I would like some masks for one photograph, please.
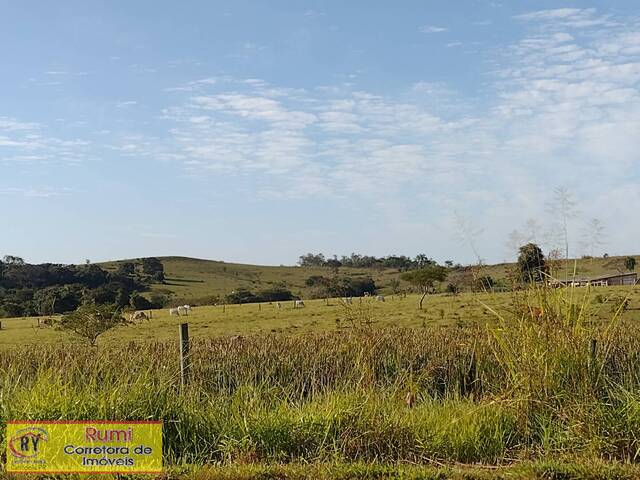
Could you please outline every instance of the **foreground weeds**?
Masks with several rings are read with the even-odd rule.
[[[589,459],[567,459],[563,460],[541,460],[500,467],[481,465],[448,465],[442,464],[416,465],[404,464],[356,463],[303,464],[299,463],[279,464],[253,464],[211,465],[203,467],[175,467],[169,468],[157,478],[161,480],[316,480],[374,480],[393,479],[414,480],[496,480],[547,480],[551,479],[574,480],[623,480],[640,478],[640,467],[632,465]],[[149,477],[139,476],[121,476],[99,475],[99,479],[108,480],[119,478],[144,479]],[[0,473],[0,480],[15,480],[22,477]],[[81,477],[75,475],[67,475],[68,480],[74,480]]]

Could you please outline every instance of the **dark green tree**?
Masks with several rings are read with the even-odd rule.
[[[422,253],[417,255],[416,256],[414,260],[415,266],[418,268],[422,268],[426,267],[430,265],[434,265],[436,262],[428,257],[426,254]]]
[[[158,258],[154,257],[142,258],[142,268],[143,272],[151,277],[153,281],[160,283],[164,281],[164,268],[162,262]]]
[[[42,315],[49,315],[68,312],[75,310],[80,304],[82,296],[82,288],[77,285],[65,285],[49,287],[39,290],[34,293],[33,300],[39,314]]]
[[[146,298],[136,292],[135,292],[130,295],[129,302],[130,306],[136,310],[147,310],[153,308],[153,304]]]
[[[529,243],[519,248],[518,267],[518,271],[520,276],[520,280],[524,282],[538,282],[543,281],[546,270],[545,258],[543,252],[537,244],[533,243]]]
[[[118,265],[117,272],[118,275],[126,276],[131,275],[135,273],[135,264],[131,262],[123,262]]]
[[[626,257],[624,264],[625,264],[625,268],[629,271],[634,271],[636,266],[636,259],[633,257]]]

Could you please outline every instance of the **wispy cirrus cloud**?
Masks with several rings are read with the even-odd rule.
[[[422,33],[441,33],[449,31],[450,30],[446,27],[431,25],[425,25],[419,28]]]
[[[620,208],[613,212],[608,199],[637,198],[640,140],[640,26],[636,20],[602,13],[594,9],[565,8],[522,13],[511,20],[519,25],[519,37],[484,52],[487,67],[474,91],[443,81],[408,79],[406,86],[388,90],[365,87],[366,72],[336,74],[332,83],[298,88],[254,76],[243,78],[208,72],[187,81],[164,85],[164,97],[144,105],[165,104],[155,117],[144,120],[153,123],[153,130],[132,120],[123,127],[115,122],[91,127],[92,141],[52,134],[53,129],[21,119],[0,117],[0,165],[51,163],[64,166],[83,161],[88,156],[170,162],[188,176],[222,179],[251,179],[251,194],[259,198],[334,200],[364,204],[391,229],[428,236],[444,232],[453,211],[465,211],[485,225],[486,244],[503,244],[507,229],[520,221],[523,210],[536,217],[550,187],[563,183],[574,184],[579,198],[587,198],[597,217],[601,211],[631,237],[636,235]],[[247,57],[261,51],[259,43],[234,42],[231,54]],[[48,195],[46,188],[2,193],[35,197]],[[447,32],[446,26],[428,25],[420,29],[429,35]],[[125,95],[120,103],[111,100],[108,106],[131,107],[136,101]],[[456,41],[441,44],[448,55],[455,55]],[[133,69],[145,73],[144,65]]]
[[[232,175],[244,172],[264,173],[257,194],[278,197],[340,196],[363,195],[384,212],[416,196],[433,212],[470,208],[495,227],[495,238],[506,234],[501,226],[517,220],[524,209],[535,215],[550,182],[564,183],[579,178],[579,185],[605,185],[613,193],[626,188],[638,164],[635,154],[640,147],[640,95],[640,71],[639,26],[589,9],[559,9],[522,14],[516,20],[527,23],[527,34],[505,47],[493,58],[495,69],[486,75],[490,81],[483,102],[462,95],[445,83],[417,82],[401,95],[382,95],[342,85],[325,86],[312,91],[283,88],[259,79],[244,80],[227,78],[222,82],[192,84],[180,103],[168,109],[165,119],[173,123],[171,144],[190,172],[212,171]],[[435,222],[442,224],[441,213],[433,213]]]
[[[125,108],[137,105],[138,103],[137,101],[131,100],[128,100],[124,101],[120,101],[116,102],[116,107],[119,108]]]
[[[7,196],[18,196],[26,198],[46,198],[57,197],[70,194],[72,190],[68,188],[42,187],[17,187],[1,188],[0,186],[0,195]]]
[[[529,22],[535,22],[544,23],[545,27],[566,28],[578,28],[601,27],[615,26],[617,24],[610,15],[602,15],[594,8],[558,8],[529,12],[515,16],[517,20]]]
[[[75,138],[62,139],[48,134],[46,126],[37,123],[20,121],[9,117],[0,117],[0,164],[21,163],[19,164],[50,162],[55,163],[76,164],[83,161],[88,153],[91,142],[83,139]]]

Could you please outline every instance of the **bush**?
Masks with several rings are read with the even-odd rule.
[[[477,278],[474,282],[474,290],[479,291],[485,291],[492,290],[496,283],[492,277],[488,275],[484,275]]]
[[[153,308],[153,303],[141,295],[137,293],[133,293],[130,298],[130,306],[136,310],[147,310]]]
[[[312,293],[312,298],[343,297],[356,297],[363,296],[365,292],[373,294],[378,290],[374,280],[370,277],[356,278],[349,277],[333,278],[329,278],[321,276],[312,276],[305,281],[306,285],[315,287]]]
[[[151,308],[164,308],[168,303],[168,297],[165,295],[158,293],[152,293],[149,298],[151,304]]]
[[[292,292],[284,288],[277,288],[266,289],[258,293],[257,297],[259,302],[264,302],[285,301],[294,299]]]
[[[291,300],[295,298],[291,291],[281,287],[275,287],[277,288],[267,289],[256,294],[245,288],[239,288],[230,294],[225,296],[225,303],[232,304],[239,304],[250,303],[267,302]]]
[[[449,294],[456,295],[460,294],[459,293],[459,289],[458,285],[452,283],[448,283],[445,289],[445,292]]]
[[[112,305],[98,305],[90,303],[82,304],[76,311],[65,315],[58,319],[49,321],[48,325],[54,327],[58,330],[67,331],[72,333],[88,341],[90,345],[95,346],[99,336],[108,331],[118,326],[126,325],[129,323],[121,314],[119,309]]]

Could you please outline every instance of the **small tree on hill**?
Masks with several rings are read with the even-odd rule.
[[[111,305],[98,305],[91,303],[87,303],[82,305],[75,311],[55,320],[51,320],[49,324],[58,330],[70,332],[87,340],[91,346],[95,346],[99,336],[116,327],[130,324],[121,314],[119,309]]]
[[[520,248],[520,253],[518,259],[518,269],[520,276],[520,280],[526,282],[537,282],[543,280],[546,267],[544,255],[539,246],[534,243],[528,243]]]
[[[636,266],[636,259],[633,257],[627,257],[625,260],[624,265],[625,263],[625,268],[629,271],[634,271]]]
[[[432,265],[427,267],[407,272],[402,274],[401,278],[406,281],[419,288],[422,293],[419,303],[419,309],[422,309],[424,299],[428,293],[432,292],[434,287],[435,282],[441,282],[445,280],[448,272],[446,268],[438,265]]]

